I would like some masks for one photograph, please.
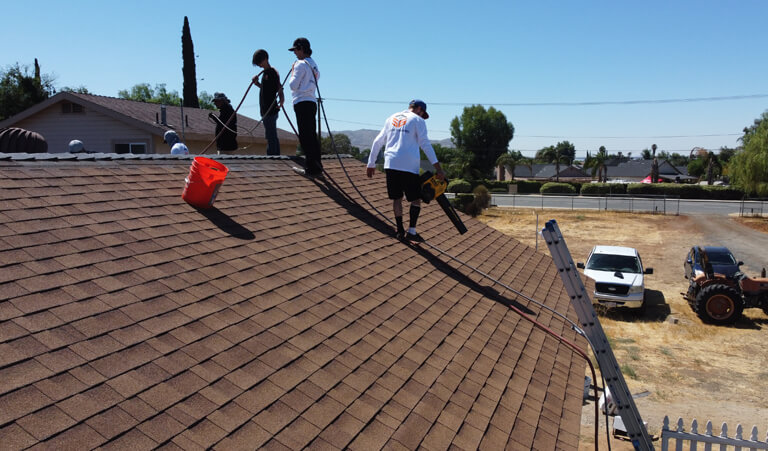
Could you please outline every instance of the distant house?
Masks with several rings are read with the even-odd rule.
[[[47,140],[49,153],[68,152],[69,141],[77,139],[83,142],[86,150],[91,152],[112,153],[156,154],[169,153],[171,148],[163,142],[163,134],[169,130],[175,130],[193,154],[200,153],[213,141],[215,126],[208,117],[212,110],[192,108],[183,108],[176,106],[170,106],[109,97],[68,92],[62,92],[14,116],[0,122],[0,129],[7,127],[17,127],[39,133]],[[259,126],[257,120],[238,114],[238,142],[240,149],[237,154],[266,155],[266,143],[263,127]],[[282,153],[286,155],[295,155],[298,141],[294,134],[283,130],[278,130]],[[215,154],[216,150],[214,143],[207,152]]]
[[[560,165],[560,171],[558,174],[556,164],[532,164],[530,168],[522,165],[516,166],[514,170],[514,179],[534,180],[545,181],[555,181],[558,177],[560,181],[586,181],[590,179],[590,175],[579,166],[575,165]],[[504,180],[509,180],[513,179],[512,175],[508,168],[504,169]],[[498,177],[498,167],[495,171]]]
[[[607,177],[608,181],[624,181],[632,183],[639,183],[651,175],[652,160],[631,160],[629,161],[620,163],[615,166],[607,166]],[[659,160],[659,178],[666,182],[675,182],[682,183],[689,182],[697,178],[689,176],[686,169],[676,167],[667,160]]]

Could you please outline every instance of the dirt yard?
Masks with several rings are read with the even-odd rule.
[[[659,435],[665,414],[674,422],[682,416],[687,431],[694,418],[703,426],[710,419],[718,435],[723,422],[728,423],[730,437],[740,422],[748,432],[756,424],[761,438],[765,440],[768,422],[768,317],[759,309],[745,309],[745,317],[732,327],[703,324],[682,296],[688,282],[683,275],[683,260],[692,245],[718,244],[718,240],[701,224],[707,217],[668,216],[614,212],[490,208],[478,219],[532,247],[536,245],[538,231],[550,218],[557,221],[575,262],[584,262],[592,246],[597,244],[630,246],[638,249],[645,267],[653,267],[654,274],[646,276],[646,312],[641,316],[631,311],[609,311],[601,316],[601,323],[608,336],[641,415],[652,435]],[[581,449],[594,449],[594,404],[590,401],[584,407],[582,418]],[[748,232],[768,230],[766,219],[750,219]],[[612,440],[613,450],[632,450],[630,443]],[[601,416],[600,449],[606,449],[604,420]],[[752,276],[758,276],[749,270],[765,263],[745,261],[745,270]],[[538,251],[549,254],[546,245],[538,235]],[[736,231],[744,227],[736,218],[730,218]]]

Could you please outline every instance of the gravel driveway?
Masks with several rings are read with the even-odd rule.
[[[696,244],[716,246],[725,246],[729,248],[737,259],[744,262],[742,269],[749,277],[758,277],[763,267],[768,268],[768,235],[742,225],[727,216],[715,215],[705,215],[693,214],[688,216],[695,224],[698,229],[705,237],[705,241]]]

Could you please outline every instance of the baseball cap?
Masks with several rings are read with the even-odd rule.
[[[409,103],[409,107],[421,107],[424,112],[424,119],[428,119],[429,118],[429,114],[427,112],[427,106],[425,102],[421,100],[415,99]]]
[[[216,100],[229,101],[229,100],[225,94],[220,92],[216,92],[215,94],[214,92],[213,100]]]
[[[297,49],[298,48],[304,50],[305,52],[311,50],[310,41],[306,38],[300,37],[295,40],[292,47],[287,50],[292,51],[293,51]]]

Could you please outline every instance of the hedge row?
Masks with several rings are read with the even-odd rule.
[[[582,186],[581,195],[624,195],[650,195],[678,197],[684,199],[740,200],[744,196],[744,192],[737,188],[732,187],[667,183],[647,184],[642,183],[624,184],[596,183],[590,183]]]
[[[559,193],[571,194],[576,193],[583,195],[651,195],[677,197],[685,199],[741,200],[744,195],[743,190],[729,186],[701,185],[666,183],[649,184],[639,183],[626,184],[610,183],[562,183],[521,180],[507,181],[501,181],[485,180],[472,182],[460,179],[455,179],[449,183],[447,191],[454,193],[469,193],[479,186],[483,186],[493,193],[507,193],[509,184],[516,184],[518,194],[529,194],[542,193],[546,194]]]
[[[744,194],[743,190],[737,188],[720,186],[678,184],[670,183],[648,184],[636,183],[627,185],[627,195],[663,195],[679,197],[683,199],[705,199],[728,200],[739,200],[743,198]]]
[[[619,194],[623,195],[626,194],[627,184],[609,183],[588,183],[582,185],[580,192],[581,195],[597,195],[602,196],[606,195]]]

